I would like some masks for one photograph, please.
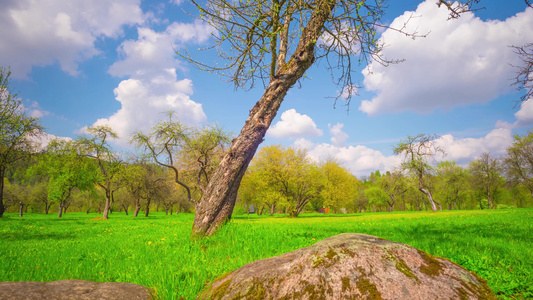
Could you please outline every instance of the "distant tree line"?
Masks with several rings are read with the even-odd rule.
[[[508,154],[500,158],[493,157],[487,152],[464,167],[453,161],[442,161],[437,163],[434,157],[445,152],[435,142],[436,136],[422,134],[403,140],[394,148],[394,152],[403,156],[403,162],[397,169],[385,172],[375,171],[366,177],[356,178],[340,163],[332,158],[316,163],[310,160],[305,150],[276,146],[263,147],[253,160],[243,180],[239,194],[239,202],[244,212],[250,213],[251,209],[259,214],[285,213],[295,217],[302,212],[314,212],[326,208],[332,213],[438,210],[512,208],[533,206],[533,130],[523,136],[515,136],[515,141],[508,149]]]

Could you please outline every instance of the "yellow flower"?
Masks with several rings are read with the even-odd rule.
[[[153,241],[149,241],[148,244],[150,245],[152,242]]]
[[[164,238],[160,239],[163,241],[166,239]]]

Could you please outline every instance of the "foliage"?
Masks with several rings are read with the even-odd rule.
[[[250,189],[258,189],[255,197],[260,198],[260,203],[270,206],[272,215],[276,205],[280,204],[286,207],[292,217],[298,216],[313,198],[318,197],[321,189],[321,176],[319,168],[310,161],[305,150],[289,148],[286,148],[280,145],[268,146],[261,149],[254,159],[245,178],[243,194],[250,193]]]
[[[347,208],[349,203],[355,196],[357,192],[358,180],[336,161],[332,159],[328,159],[319,166],[323,181],[320,195],[323,199],[323,205],[326,207],[331,207],[336,212]]]
[[[0,217],[2,217],[5,209],[3,197],[4,193],[4,183],[3,179],[6,173],[7,168],[17,161],[28,155],[35,150],[35,140],[42,132],[43,128],[39,123],[39,119],[34,117],[28,116],[24,107],[22,101],[12,89],[10,79],[11,72],[0,66]]]
[[[504,182],[501,175],[503,170],[499,162],[496,158],[491,157],[489,153],[485,152],[481,157],[469,163],[469,170],[471,174],[471,180],[473,187],[482,190],[488,201],[488,209],[492,209],[494,205],[493,201],[494,195]]]
[[[47,188],[47,200],[40,199],[48,206],[48,201],[58,203],[59,207],[58,216],[61,217],[65,206],[74,189],[85,190],[90,190],[94,189],[94,184],[102,178],[95,165],[88,159],[80,155],[78,146],[75,142],[56,139],[50,142],[46,150],[46,154],[41,156],[37,165],[30,169],[30,173],[45,173],[49,178]]]
[[[203,129],[191,128],[174,119],[174,112],[167,112],[168,119],[161,121],[154,126],[149,134],[139,132],[135,132],[131,141],[139,148],[143,149],[156,163],[173,171],[175,182],[186,190],[188,199],[195,204],[199,201],[194,197],[190,188],[194,186],[202,192],[204,191],[211,175],[225,150],[231,136],[218,126],[208,126]],[[180,158],[176,162],[176,156]]]
[[[435,142],[437,135],[418,134],[416,137],[409,136],[404,140],[401,141],[393,150],[395,154],[403,155],[404,159],[401,168],[410,172],[418,179],[418,187],[420,191],[426,195],[432,207],[433,212],[437,210],[435,204],[439,205],[440,209],[442,210],[439,203],[433,199],[431,191],[428,188],[428,178],[431,174],[434,168],[429,164],[429,160],[434,158],[437,154],[445,155],[444,149]]]
[[[515,141],[508,149],[508,155],[504,158],[503,162],[507,177],[514,184],[523,184],[530,192],[533,198],[533,130],[530,130],[525,136],[515,136]]]

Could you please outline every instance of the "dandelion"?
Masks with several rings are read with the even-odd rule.
[[[149,241],[148,244],[149,245],[153,242],[151,241]]]
[[[165,238],[162,238],[161,241],[165,241]]]

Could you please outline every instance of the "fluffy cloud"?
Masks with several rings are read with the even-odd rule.
[[[370,115],[410,110],[421,113],[427,113],[437,109],[449,109],[474,103],[485,103],[503,94],[511,91],[509,80],[515,73],[511,64],[519,65],[518,57],[508,45],[520,45],[527,41],[533,40],[533,9],[529,9],[503,21],[492,20],[484,22],[472,13],[467,13],[458,19],[448,20],[448,12],[444,6],[438,7],[433,0],[427,0],[419,5],[415,12],[407,12],[393,21],[391,27],[400,29],[413,13],[417,17],[410,19],[406,26],[406,31],[429,35],[425,38],[411,39],[390,29],[384,32],[381,39],[386,45],[382,54],[388,58],[405,59],[405,62],[387,67],[372,62],[363,72],[365,89],[377,93],[373,99],[363,101],[358,109]]]
[[[461,165],[464,165],[479,157],[485,152],[489,152],[494,156],[499,156],[505,154],[507,149],[513,142],[513,136],[509,124],[499,122],[495,129],[494,129],[484,137],[476,138],[471,138],[457,139],[449,134],[441,136],[441,137],[435,141],[446,151],[446,157],[441,157],[437,160],[449,160],[454,161]]]
[[[128,40],[123,42],[118,49],[119,54],[122,59],[111,66],[108,73],[115,76],[152,77],[156,76],[168,68],[175,68],[179,67],[179,63],[174,53],[176,49],[189,42],[202,43],[209,39],[212,28],[208,25],[197,20],[193,23],[181,23],[175,22],[171,24],[162,32],[157,32],[149,28],[138,28],[138,36],[137,40]]]
[[[332,157],[338,160],[345,167],[349,169],[351,173],[357,176],[367,176],[372,172],[378,170],[385,171],[392,170],[402,162],[398,156],[385,156],[382,152],[360,145],[356,146],[340,147],[328,144],[319,144],[309,150],[309,155],[313,160],[318,161],[322,160],[328,157]]]
[[[330,140],[332,141],[333,145],[338,146],[344,146],[345,142],[348,139],[349,135],[342,131],[343,126],[345,125],[341,123],[337,123],[337,124],[332,126],[331,124],[328,124],[329,131],[332,136]]]
[[[172,110],[176,112],[177,119],[186,124],[191,125],[196,125],[206,120],[206,116],[202,109],[202,105],[191,100],[189,96],[192,92],[192,83],[189,79],[177,80],[175,69],[168,69],[165,74],[148,81],[130,78],[130,79],[122,81],[114,91],[116,98],[121,104],[121,108],[114,114],[108,118],[103,118],[96,121],[93,125],[109,125],[116,131],[119,136],[119,144],[126,145],[129,137],[134,131],[138,130],[146,132],[159,120],[164,118],[162,112]]]
[[[368,175],[377,170],[384,172],[392,170],[400,166],[402,159],[399,155],[386,155],[379,151],[361,145],[355,146],[342,146],[323,143],[319,144],[315,144],[305,139],[299,139],[293,143],[295,147],[308,149],[310,158],[317,162],[330,157],[337,159],[344,166],[349,169],[351,173],[359,177]],[[471,161],[479,157],[485,152],[489,152],[494,156],[499,156],[505,154],[508,146],[513,142],[513,138],[511,130],[513,125],[503,122],[498,122],[493,130],[485,136],[478,138],[468,138],[458,139],[450,134],[444,135],[436,140],[437,145],[442,147],[446,151],[446,156],[437,156],[432,163],[436,163],[443,160],[451,160],[465,166]]]
[[[80,0],[65,1],[57,0],[4,0],[0,12],[0,65],[10,65],[14,77],[25,78],[33,66],[44,66],[58,62],[62,70],[72,75],[78,75],[78,63],[100,53],[95,44],[98,38],[105,37],[115,38],[123,34],[123,26],[143,23],[144,17],[140,8],[140,0],[119,0],[115,1],[101,0],[88,1]]]
[[[309,116],[297,113],[295,109],[290,109],[282,113],[281,117],[281,121],[279,121],[273,126],[271,126],[267,133],[270,136],[276,138],[283,138],[296,139],[304,137],[312,137],[321,136],[324,132],[317,127],[313,120]]]
[[[168,26],[165,31],[157,32],[149,28],[138,28],[138,40],[128,40],[123,42],[118,49],[121,59],[110,67],[109,73],[114,76],[126,76],[130,79],[123,80],[114,91],[116,100],[121,103],[121,108],[110,117],[97,120],[94,125],[108,125],[115,129],[120,138],[119,144],[125,145],[129,136],[137,130],[146,132],[158,121],[165,117],[162,113],[169,110],[174,111],[179,121],[189,125],[198,125],[207,119],[201,104],[197,103],[190,99],[193,92],[193,85],[190,79],[178,79],[176,69],[179,65],[174,49],[181,47],[186,43],[192,42],[199,43],[206,41],[210,37],[211,28],[205,24],[198,22],[190,24],[180,23],[173,23]]]
[[[522,127],[533,126],[533,98],[532,100],[531,98],[521,104],[520,109],[516,114],[515,112],[515,116],[517,120],[514,124],[514,125],[518,127]]]

